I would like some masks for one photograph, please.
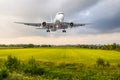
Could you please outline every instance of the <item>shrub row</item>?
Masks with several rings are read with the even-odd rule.
[[[52,79],[50,80],[56,79],[65,80],[69,80],[73,79],[74,80],[78,79],[83,80],[103,80],[105,76],[106,80],[110,80],[111,78],[115,79],[119,78],[119,70],[118,70],[120,65],[118,65],[118,68],[114,67],[110,66],[110,64],[109,62],[104,60],[105,59],[99,58],[96,60],[96,65],[101,66],[103,67],[86,67],[84,64],[80,63],[82,64],[68,63],[62,63],[58,65],[54,65],[53,63],[49,63],[49,66],[48,63],[46,62],[48,64],[44,64],[44,66],[47,66],[43,68],[42,68],[40,64],[33,58],[30,58],[27,62],[21,63],[16,57],[8,56],[8,57],[4,64],[4,67],[1,67],[0,70],[0,80],[2,80],[7,77],[8,77],[9,73],[16,72],[16,73],[20,72],[24,75],[25,74],[27,74],[27,76],[33,76],[31,77],[38,76],[39,76],[45,79]],[[111,67],[108,67],[102,68],[105,66],[109,66]],[[46,69],[47,68],[47,71]]]
[[[34,58],[29,59],[27,63],[20,63],[20,62],[16,57],[8,56],[8,58],[5,62],[5,66],[10,72],[17,71],[23,72],[23,73],[31,75],[41,75],[46,71],[42,68],[41,68],[39,64],[37,64]]]

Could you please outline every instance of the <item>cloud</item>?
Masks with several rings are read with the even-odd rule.
[[[50,15],[55,15],[56,13],[56,12],[60,11],[64,11],[67,15],[72,14],[73,16],[73,14],[85,9],[89,8],[89,7],[94,5],[95,4],[99,1],[101,0],[87,0],[89,1],[81,0],[76,0],[72,1],[68,0],[46,0],[48,1],[44,0],[10,0],[12,1],[4,0],[0,0],[0,9],[2,12],[0,14],[13,15],[11,16],[21,17],[25,19],[26,18],[30,18],[28,19],[35,18],[39,18],[37,17],[42,18],[44,16],[48,17]]]
[[[120,12],[120,4],[119,6],[120,0],[113,0],[115,1],[111,0],[102,0],[101,2],[89,10],[91,15],[90,16],[91,20],[92,18],[93,20],[95,24],[95,26],[93,23],[93,27],[90,28],[96,29],[99,33],[108,33],[119,32],[120,30],[120,14],[119,16]]]
[[[120,16],[118,15],[114,16],[116,17],[110,18],[102,19],[95,21],[96,23],[93,28],[97,30],[98,32],[103,33],[109,33],[120,32]]]
[[[10,39],[10,41],[11,42],[15,41],[13,39],[17,40],[16,44],[18,42],[22,43],[26,38],[26,40],[30,40],[32,42],[30,37],[32,37],[37,40],[33,41],[33,43],[40,43],[37,41],[41,41],[40,42],[45,40],[45,42],[42,43],[48,43],[46,40],[47,39],[52,40],[50,41],[58,40],[62,40],[63,37],[63,40],[66,36],[68,38],[68,43],[71,43],[72,43],[72,39],[70,42],[71,37],[75,39],[73,43],[75,42],[83,42],[85,39],[89,40],[85,42],[91,43],[90,42],[92,39],[93,38],[98,35],[112,35],[107,37],[109,39],[115,36],[115,33],[119,33],[120,31],[120,4],[119,6],[120,0],[76,0],[32,0],[0,0],[0,36],[1,40],[0,41],[3,41],[4,42],[4,39]],[[54,18],[54,15],[59,11],[63,11],[65,14],[65,19],[66,21],[81,22],[79,23],[86,22],[90,22],[94,23],[92,25],[88,25],[84,27],[75,28],[69,29],[68,28],[67,33],[63,34],[60,29],[56,32],[48,33],[47,34],[45,30],[38,30],[31,26],[20,25],[18,24],[13,23],[14,21],[31,22],[35,22],[50,21],[50,18],[51,14]],[[103,38],[103,43],[109,40],[104,39]],[[87,38],[82,38],[82,41],[81,40],[79,37],[83,37],[84,36]],[[101,37],[105,37],[104,36],[100,36],[96,39],[98,40]],[[67,43],[67,42],[57,42],[60,43]],[[33,37],[35,36],[39,36],[39,38]],[[118,38],[115,38],[117,43],[118,39]],[[21,40],[21,37],[25,39]],[[5,43],[9,43],[9,42],[5,42]],[[116,35],[120,36],[117,34],[116,34]],[[87,36],[90,35],[92,36]]]

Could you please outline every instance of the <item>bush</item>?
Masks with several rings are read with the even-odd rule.
[[[15,57],[8,56],[7,61],[6,59],[5,63],[6,69],[7,67],[10,71],[17,70],[18,70],[20,66],[20,61]]]
[[[0,80],[4,80],[3,79],[8,77],[9,73],[8,69],[6,67],[2,67],[1,69],[0,67]]]
[[[32,59],[29,59],[28,63],[24,65],[24,67],[23,72],[31,75],[41,75],[46,71],[42,68],[40,68],[40,67],[36,62],[34,58],[30,58]]]
[[[106,64],[107,67],[111,66],[110,65],[109,61],[107,61]]]
[[[119,63],[117,65],[120,69],[120,63]]]
[[[97,65],[100,66],[104,66],[105,65],[105,61],[101,58],[98,58],[96,62]]]

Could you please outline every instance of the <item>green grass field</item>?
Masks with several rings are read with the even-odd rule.
[[[65,48],[67,47],[60,48],[54,47],[56,48],[33,48],[15,49],[0,49],[0,80],[41,80],[120,80],[120,52],[116,51],[108,50],[101,50],[91,49],[73,48],[69,48],[71,47]],[[98,59],[99,57],[105,61],[105,65],[99,66],[98,66],[96,62]],[[20,60],[20,64],[16,64],[16,60],[17,59],[13,60],[8,58],[8,55],[14,56],[18,59]],[[34,60],[35,58],[35,63],[33,59],[32,62],[32,64],[29,64],[29,60],[31,60],[33,56]],[[107,60],[110,64],[108,65],[106,65]],[[5,66],[6,61],[8,64]],[[8,75],[6,78],[5,75]],[[42,73],[41,71],[43,71],[43,73]],[[41,75],[40,75],[41,73],[43,74]],[[16,65],[14,66],[15,63]],[[6,68],[7,66],[7,70]],[[17,67],[19,68],[16,68]],[[37,74],[39,75],[36,75]]]
[[[60,62],[58,61],[62,62],[60,61],[73,62],[80,62],[93,63],[95,62],[97,58],[102,58],[112,63],[119,63],[120,61],[120,52],[116,51],[102,50],[89,49],[73,48],[30,48],[26,49],[1,49],[0,52],[0,59],[6,59],[8,55],[11,55],[16,57],[20,59],[21,60],[25,60],[30,58],[33,57],[37,60],[42,61],[53,61]]]

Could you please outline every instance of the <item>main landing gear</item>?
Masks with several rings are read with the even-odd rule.
[[[67,30],[63,30],[61,31],[65,33],[66,31]]]
[[[48,32],[50,32],[49,28],[47,31]]]

